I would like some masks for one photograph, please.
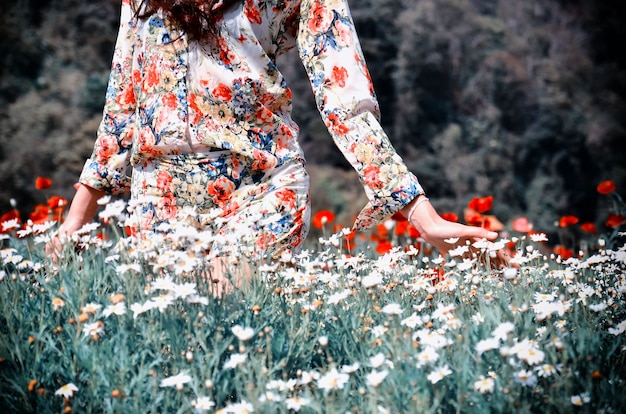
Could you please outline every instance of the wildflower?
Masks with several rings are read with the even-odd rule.
[[[232,329],[233,334],[241,341],[246,341],[250,339],[254,336],[254,329],[249,327],[247,328],[243,328],[243,327],[239,325],[235,325]]]
[[[385,355],[383,353],[379,353],[369,359],[369,363],[373,368],[377,368],[381,366],[385,363],[386,359]]]
[[[442,218],[445,220],[453,222],[458,222],[459,220],[458,215],[452,212],[446,212],[440,214],[441,218]]]
[[[97,200],[97,205],[103,206],[104,205],[108,204],[111,200],[111,196],[109,195],[105,195]]]
[[[381,310],[381,312],[386,314],[393,315],[398,315],[402,314],[403,311],[400,305],[396,303],[392,303],[385,305]]]
[[[167,275],[168,276],[158,278],[153,281],[150,285],[150,288],[156,290],[174,291],[176,286],[175,282],[173,281],[171,276]]]
[[[389,373],[387,370],[379,371],[373,370],[375,371],[373,371],[366,375],[366,383],[370,386],[374,387],[375,388],[379,386]]]
[[[267,392],[259,397],[259,401],[262,402],[279,402],[282,400],[281,396],[271,391],[267,391]]]
[[[531,231],[533,227],[533,226],[526,217],[519,217],[513,221],[511,225],[513,229],[514,230],[521,233],[527,233]]]
[[[606,309],[608,305],[606,303],[602,302],[601,303],[588,305],[590,306],[589,307],[592,311],[596,312],[600,312]]]
[[[626,223],[626,217],[620,214],[617,214],[609,213],[607,219],[604,225],[610,228],[616,228]]]
[[[468,252],[469,252],[469,246],[466,245],[462,245],[454,249],[448,250],[448,254],[452,257],[462,256]]]
[[[353,363],[355,364],[349,365],[343,365],[341,369],[341,372],[349,374],[356,372],[360,367],[360,363],[358,362]]]
[[[102,314],[104,317],[108,317],[113,314],[120,316],[125,314],[126,312],[126,307],[125,302],[121,302],[107,306],[104,310]]]
[[[42,190],[50,188],[52,184],[52,180],[48,178],[44,177],[37,177],[35,181],[35,185],[36,189],[41,190]]]
[[[350,296],[352,290],[346,289],[345,290],[341,292],[337,292],[329,296],[327,300],[327,303],[332,304],[337,304],[344,300],[345,299]]]
[[[568,227],[572,225],[576,224],[579,222],[579,218],[575,216],[571,215],[566,215],[568,216],[562,216],[559,220],[559,227]]]
[[[599,232],[598,231],[594,223],[588,222],[580,224],[580,227],[582,231],[590,234],[596,234]]]
[[[571,399],[571,403],[576,406],[581,406],[586,403],[590,402],[590,398],[588,393],[583,393],[581,394],[572,396]]]
[[[597,185],[597,189],[598,193],[605,195],[609,194],[616,190],[616,186],[614,182],[611,180],[605,180]]]
[[[472,198],[468,204],[469,208],[479,213],[484,213],[488,211],[492,208],[493,202],[493,196],[488,196],[486,197],[476,197]]]
[[[318,342],[322,347],[326,347],[328,344],[328,337],[326,336],[321,336],[318,338]]]
[[[452,372],[446,364],[445,366],[434,369],[432,372],[427,375],[427,379],[433,384],[435,384],[440,381],[445,377],[451,374],[452,374]]]
[[[538,374],[539,377],[543,377],[546,378],[553,375],[557,372],[556,367],[550,364],[544,364],[542,365],[537,367],[536,370]]]
[[[73,383],[69,383],[62,386],[62,387],[55,391],[55,395],[64,397],[65,398],[70,398],[72,397],[74,393],[78,391],[78,387],[74,384]]]
[[[515,327],[514,323],[508,322],[503,322],[497,326],[492,333],[493,336],[501,340],[505,340],[507,338],[508,334],[514,331]]]
[[[499,339],[495,338],[487,338],[489,339],[482,340],[477,343],[475,347],[475,348],[479,355],[483,354],[484,352],[498,348],[500,344]]]
[[[361,283],[364,288],[367,288],[379,285],[383,283],[383,278],[380,272],[376,271],[372,271],[371,273],[361,278]]]
[[[1,223],[2,227],[2,232],[5,233],[11,230],[16,229],[20,227],[20,219],[16,217],[16,218],[5,220],[0,219],[1,220],[3,221]]]
[[[408,327],[412,329],[419,325],[421,325],[423,322],[422,318],[414,312],[413,311],[412,315],[406,318],[401,321],[401,325],[407,326]]]
[[[296,397],[291,397],[286,399],[285,402],[288,410],[292,410],[298,412],[299,412],[302,407],[307,405],[310,404],[310,400],[306,398],[298,397],[300,396],[294,396]]]
[[[224,363],[224,369],[233,369],[242,364],[246,361],[247,357],[247,354],[243,353],[236,353],[231,355],[229,359]]]
[[[420,368],[426,365],[438,361],[439,355],[434,347],[428,346],[423,350],[417,356],[418,361],[416,365],[419,369]]]
[[[525,370],[520,370],[514,374],[514,380],[524,386],[528,386],[533,387],[537,384],[537,378],[531,371]]]
[[[182,390],[184,384],[191,382],[192,378],[189,376],[187,371],[183,371],[179,373],[179,374],[162,379],[160,383],[160,387],[164,388],[165,387],[174,387],[178,390]]]
[[[312,225],[318,229],[322,229],[326,223],[327,224],[332,223],[335,219],[335,215],[331,211],[327,210],[323,210],[318,212],[313,216]]]
[[[223,410],[220,410],[216,413],[235,414],[246,414],[250,413],[254,411],[253,405],[245,401],[240,402],[228,404]]]
[[[141,266],[137,263],[128,263],[126,264],[121,264],[117,266],[116,267],[116,273],[120,275],[130,272],[140,273],[141,271]]]
[[[135,319],[141,314],[146,312],[151,309],[152,309],[152,307],[149,303],[143,304],[137,303],[133,303],[130,308],[133,312],[133,319]]]
[[[150,302],[150,307],[158,309],[161,313],[163,313],[167,307],[173,304],[174,297],[173,296],[168,294],[163,294],[165,295],[160,295],[157,297],[151,299]]]
[[[215,406],[215,404],[211,399],[210,397],[200,397],[193,401],[192,402],[192,406],[196,409],[194,410],[202,412],[210,410]]]
[[[545,355],[544,352],[538,349],[534,341],[525,340],[516,344],[511,348],[510,352],[516,354],[518,358],[526,362],[530,365],[534,365],[539,363],[543,361]]]
[[[338,372],[336,368],[333,368],[331,371],[320,377],[317,381],[318,387],[326,391],[329,391],[335,389],[342,389],[349,380],[350,376],[347,374]]]
[[[93,303],[89,303],[82,307],[81,310],[83,313],[87,313],[94,314],[96,313],[101,309],[102,305],[95,303],[91,302]]]
[[[55,297],[52,301],[52,306],[54,311],[58,311],[60,309],[65,306],[65,301],[62,299],[58,297]]]
[[[544,242],[548,241],[547,235],[544,233],[534,233],[530,234],[530,237],[533,242]]]
[[[84,325],[82,331],[83,331],[84,337],[92,336],[97,336],[101,335],[104,331],[103,324],[101,321],[97,321],[92,323],[86,324]]]
[[[615,335],[619,335],[626,331],[626,320],[623,320],[614,327],[616,328],[609,328],[608,331],[610,334]]]
[[[495,387],[495,381],[491,378],[486,378],[482,377],[482,378],[474,383],[474,390],[484,394],[493,392]]]

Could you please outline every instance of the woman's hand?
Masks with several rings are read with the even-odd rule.
[[[449,221],[442,218],[436,211],[425,196],[421,195],[404,208],[402,212],[413,226],[417,229],[424,240],[439,250],[445,256],[448,251],[462,245],[466,245],[469,240],[470,244],[470,255],[478,252],[471,244],[482,239],[493,241],[498,237],[498,233],[479,227],[465,225]],[[491,261],[492,265],[498,268],[504,267],[508,265],[508,261],[503,252],[499,251]]]
[[[56,263],[63,251],[64,245],[69,239],[72,234],[83,227],[83,226],[92,222],[98,207],[97,202],[105,193],[87,186],[80,184],[74,197],[67,216],[64,222],[60,227],[56,236],[46,244],[46,254]]]

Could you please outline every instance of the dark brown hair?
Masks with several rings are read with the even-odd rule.
[[[217,34],[217,27],[216,22],[222,16],[222,11],[243,0],[224,0],[221,6],[214,8],[221,0],[143,0],[142,3],[146,8],[139,8],[136,12],[138,18],[144,18],[148,17],[161,9],[166,19],[170,21],[177,27],[187,33],[190,38],[197,40],[209,38]]]

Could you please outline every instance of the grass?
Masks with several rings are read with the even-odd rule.
[[[621,412],[626,403],[624,393],[626,346],[625,276],[626,250],[619,233],[595,251],[565,260],[543,251],[541,237],[526,235],[496,243],[514,250],[517,268],[493,271],[480,260],[426,255],[427,249],[401,249],[413,242],[393,237],[391,250],[381,255],[365,240],[353,240],[348,253],[341,232],[323,239],[294,258],[258,269],[258,275],[249,286],[219,298],[213,298],[202,261],[181,273],[180,257],[162,255],[158,269],[131,247],[115,225],[88,228],[76,241],[82,249],[69,251],[54,265],[42,248],[53,232],[46,224],[7,233],[2,243],[0,277],[0,387],[2,412],[48,413],[69,412],[255,412],[464,413],[511,412],[522,413]],[[493,246],[479,246],[485,259]]]

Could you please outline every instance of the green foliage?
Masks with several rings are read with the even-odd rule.
[[[220,297],[213,297],[206,265],[182,274],[174,262],[155,273],[156,263],[138,261],[123,238],[118,242],[116,229],[103,228],[108,242],[94,235],[81,237],[81,252],[68,248],[60,262],[52,263],[41,247],[50,235],[41,232],[19,238],[12,234],[5,238],[0,273],[0,387],[2,412],[60,412],[70,406],[74,412],[188,412],[201,409],[208,399],[225,412],[245,412],[241,404],[251,404],[255,412],[352,412],[429,413],[540,412],[571,413],[580,403],[582,412],[617,411],[626,404],[622,390],[626,376],[625,247],[606,249],[566,261],[540,253],[541,243],[524,237],[510,241],[514,244],[516,269],[491,270],[488,263],[488,250],[500,248],[509,241],[500,241],[493,245],[475,245],[480,253],[476,258],[463,258],[459,249],[445,258],[426,255],[425,250],[395,248],[381,257],[372,252],[367,242],[353,242],[350,256],[342,248],[342,235],[334,235],[296,257],[258,267],[248,284]],[[71,383],[78,389],[66,398],[55,394]],[[233,263],[229,276],[237,275],[237,265]]]

